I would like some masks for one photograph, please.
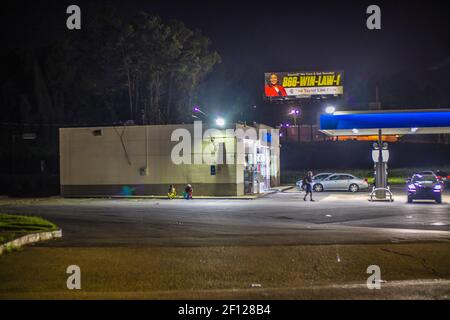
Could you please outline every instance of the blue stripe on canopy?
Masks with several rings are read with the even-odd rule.
[[[425,112],[405,112],[367,113],[339,114],[335,115],[331,114],[325,114],[320,116],[320,130],[341,130],[364,129],[377,129],[400,128],[420,128],[450,127],[450,111],[445,111]]]

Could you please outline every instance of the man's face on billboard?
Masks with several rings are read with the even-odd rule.
[[[270,82],[272,85],[276,85],[278,83],[278,79],[277,75],[273,74],[270,76]]]

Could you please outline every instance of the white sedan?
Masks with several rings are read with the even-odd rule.
[[[324,179],[332,174],[333,173],[320,173],[312,177],[313,181],[319,181]],[[302,180],[298,180],[296,183],[297,188],[302,189],[303,179]]]
[[[314,191],[319,192],[333,190],[347,190],[351,192],[356,192],[362,189],[368,189],[369,185],[367,179],[359,178],[350,174],[344,173],[335,173],[321,180],[313,180],[312,186]]]

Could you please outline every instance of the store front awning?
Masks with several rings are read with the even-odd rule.
[[[441,134],[450,133],[450,109],[434,109],[432,110],[401,110],[379,111],[343,111],[332,114],[324,114],[320,116],[320,131],[331,136],[346,136],[377,135],[380,128],[383,135],[425,134]]]

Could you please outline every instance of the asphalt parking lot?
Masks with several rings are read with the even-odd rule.
[[[294,189],[284,192],[278,192],[255,200],[197,199],[191,200],[107,199],[65,199],[61,198],[35,199],[0,199],[0,212],[42,216],[53,221],[63,229],[63,239],[43,242],[0,257],[0,299],[387,299],[447,299],[450,285],[449,263],[450,215],[449,194],[444,195],[444,204],[424,203],[407,204],[404,194],[396,192],[395,202],[369,202],[367,192],[352,193],[340,192],[314,194],[315,202],[303,201],[303,193]],[[384,283],[382,290],[368,290],[366,286],[366,268],[373,263],[380,266]],[[80,266],[82,273],[82,290],[66,290],[66,267],[73,264]]]
[[[401,189],[394,190],[395,202],[369,202],[367,192],[350,193],[346,192],[326,192],[314,194],[315,202],[303,201],[303,193],[295,189],[279,192],[254,200],[216,200],[200,199],[188,200],[108,199],[66,199],[58,198],[27,200],[19,200],[14,203],[6,200],[0,201],[0,212],[40,216],[55,222],[63,229],[64,236],[62,240],[41,244],[45,246],[93,246],[148,245],[161,246],[244,245],[377,243],[419,241],[448,241],[450,237],[450,194],[446,191],[442,204],[427,202],[407,204],[405,193]]]

